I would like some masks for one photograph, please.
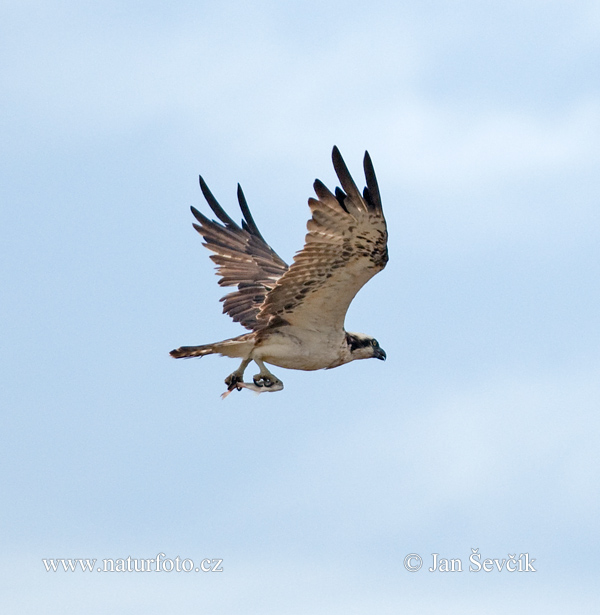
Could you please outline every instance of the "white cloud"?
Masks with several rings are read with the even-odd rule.
[[[546,512],[539,520],[540,531],[549,529],[565,513],[585,524],[592,521],[587,511],[597,507],[600,490],[600,462],[593,436],[600,426],[596,411],[600,391],[597,366],[578,373],[540,377],[535,374],[496,378],[470,389],[437,391],[417,406],[389,392],[384,403],[387,413],[367,411],[340,433],[338,422],[334,430],[307,442],[298,452],[293,465],[274,474],[273,481],[269,486],[249,485],[250,490],[259,489],[256,500],[272,502],[274,516],[278,515],[278,505],[285,505],[285,515],[290,515],[289,504],[293,502],[299,516],[311,515],[316,508],[324,507],[339,521],[339,527],[360,522],[363,534],[368,531],[371,536],[386,535],[400,524],[406,528],[405,540],[411,540],[410,528],[443,525],[449,510],[458,511],[473,534],[496,524],[501,524],[508,511],[519,518],[518,508],[509,509],[502,503],[527,497],[535,485],[538,506]],[[362,513],[356,512],[362,501]]]
[[[474,110],[468,114],[456,109],[437,107],[417,101],[395,119],[390,112],[385,123],[390,127],[388,149],[397,151],[396,164],[407,182],[422,185],[435,185],[449,188],[491,184],[533,175],[559,173],[596,164],[599,152],[596,136],[600,127],[600,104],[596,101],[578,101],[561,117],[539,117],[501,109],[489,109],[478,112]],[[389,167],[392,157],[388,156],[382,163]]]

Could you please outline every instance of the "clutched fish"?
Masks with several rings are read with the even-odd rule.
[[[268,387],[263,385],[258,385],[254,383],[238,382],[228,388],[228,390],[221,395],[221,398],[224,399],[234,390],[240,391],[245,388],[258,394],[266,392],[275,392],[280,391],[285,387],[281,381],[275,381],[272,385]]]

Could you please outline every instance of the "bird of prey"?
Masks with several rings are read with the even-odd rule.
[[[219,221],[211,220],[192,206],[192,212],[198,223],[193,225],[206,241],[203,245],[215,253],[210,258],[216,263],[220,286],[238,287],[222,298],[223,311],[251,332],[219,342],[196,346],[183,346],[170,352],[174,358],[200,357],[211,354],[241,359],[239,367],[225,379],[228,395],[232,390],[279,391],[284,384],[266,368],[265,363],[288,369],[307,370],[330,369],[358,359],[374,358],[385,360],[386,354],[375,338],[364,334],[347,332],[344,328],[345,315],[355,295],[367,281],[384,268],[388,260],[387,229],[374,169],[368,152],[363,156],[366,185],[361,195],[338,149],[334,146],[332,154],[333,165],[342,188],[333,193],[318,179],[313,183],[317,198],[307,201],[313,216],[308,222],[304,247],[295,256],[289,267],[264,240],[253,219],[239,183],[237,194],[243,218],[240,227],[221,207],[200,176],[200,186],[205,199]],[[253,383],[243,383],[244,371],[252,360],[261,370],[253,379]]]

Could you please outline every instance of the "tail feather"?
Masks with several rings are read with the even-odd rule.
[[[192,346],[186,346],[180,347],[171,351],[170,355],[175,358],[185,358],[200,357],[217,352],[219,352],[215,349],[213,344],[206,344],[208,345]]]
[[[219,354],[223,356],[245,358],[249,355],[254,346],[254,333],[246,334],[230,339],[210,344],[195,346],[184,346],[171,351],[170,355],[175,358],[185,358],[200,357],[211,354]]]

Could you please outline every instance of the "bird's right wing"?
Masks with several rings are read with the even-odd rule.
[[[241,188],[238,183],[238,199],[243,218],[241,227],[232,220],[215,199],[201,176],[200,185],[203,194],[220,223],[209,219],[192,206],[191,210],[198,223],[193,225],[206,241],[203,245],[215,253],[210,258],[217,264],[217,272],[220,277],[219,286],[238,286],[236,290],[224,296],[221,300],[224,304],[223,311],[247,328],[253,330],[258,327],[257,315],[266,295],[275,285],[277,281],[288,269],[287,265],[264,240],[252,217]]]
[[[364,284],[385,267],[388,260],[387,240],[388,236],[378,185],[370,156],[365,151],[364,166],[367,186],[361,195],[338,149],[334,147],[332,154],[333,163],[342,187],[332,193],[318,179],[314,186],[318,199],[308,199],[312,217],[308,222],[308,231],[303,249],[296,254],[294,262],[268,294],[257,317],[259,324],[281,322],[317,331],[338,331],[343,328],[345,316],[352,299]]]

